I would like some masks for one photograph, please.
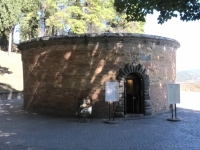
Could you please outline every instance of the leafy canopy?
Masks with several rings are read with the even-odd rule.
[[[25,40],[27,40],[31,38],[35,38],[37,34],[39,26],[39,22],[40,16],[39,17],[38,11],[40,10],[41,4],[40,0],[34,0],[34,3],[31,3],[30,0],[23,0],[22,7],[21,12],[22,10],[22,15],[19,22],[20,26],[20,39]]]
[[[16,25],[19,24],[20,26],[20,38],[22,41],[38,37],[44,24],[42,23],[41,18],[45,18],[45,27],[46,25],[45,34],[46,36],[53,35],[76,34],[91,33],[114,32],[124,32],[139,33],[143,33],[144,22],[135,22],[131,21],[129,22],[126,20],[127,16],[124,12],[121,13],[117,12],[114,6],[114,0],[0,0],[0,30],[3,36],[4,32],[11,33]]]
[[[19,19],[21,15],[22,0],[0,0],[0,34],[4,34],[6,32],[10,32],[19,21]]]
[[[51,35],[60,34],[58,35],[66,34],[67,29],[71,34],[96,33],[107,32],[129,32],[142,33],[143,29],[144,23],[138,22],[127,22],[125,18],[126,18],[126,13],[120,13],[116,12],[114,5],[114,0],[64,0],[60,1],[52,0],[44,0],[45,7],[46,29],[46,35]]]
[[[161,24],[167,21],[173,17],[177,17],[179,13],[180,19],[180,20],[185,21],[192,21],[199,20],[200,18],[200,4],[199,0],[115,0],[114,4],[118,12],[125,12],[127,15],[126,19],[129,21],[145,21],[145,16],[148,14],[153,14],[154,9],[155,10],[159,12],[159,15],[157,19],[159,24]]]

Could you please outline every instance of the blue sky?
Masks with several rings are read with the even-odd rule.
[[[180,44],[181,46],[177,51],[177,71],[200,69],[200,21],[196,21],[184,22],[179,20],[181,19],[177,18],[174,18],[165,23],[161,25],[157,23],[157,14],[155,13],[152,15],[148,15],[147,17],[147,21],[145,27],[145,34],[149,34],[162,36],[170,38],[177,40]]]

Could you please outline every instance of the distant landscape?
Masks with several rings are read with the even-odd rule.
[[[200,69],[196,69],[198,70],[183,71],[177,72],[176,82],[181,83],[200,83]]]
[[[21,54],[17,53],[11,53],[11,55],[9,57],[7,52],[3,51],[0,50],[0,93],[12,91],[23,91],[23,72],[22,67]],[[198,70],[183,71],[177,72],[177,78],[176,83],[180,83],[181,87],[181,91],[187,91],[200,92],[200,69],[196,69]]]
[[[197,70],[193,70],[183,71],[177,72],[176,81],[177,84],[178,82],[181,86],[181,91],[187,91],[200,92],[200,69],[195,69]]]

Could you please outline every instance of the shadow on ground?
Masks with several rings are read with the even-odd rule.
[[[9,68],[0,66],[0,75],[7,74],[5,73],[9,74],[12,74],[12,71],[9,71]]]

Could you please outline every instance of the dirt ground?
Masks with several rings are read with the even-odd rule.
[[[21,54],[17,53],[11,53],[9,57],[8,54],[9,53],[2,51],[0,51],[0,92],[7,91],[22,91],[23,89],[23,74],[22,67]]]
[[[180,90],[183,91],[187,91],[196,92],[200,92],[200,84],[198,83],[181,83],[180,86]]]

